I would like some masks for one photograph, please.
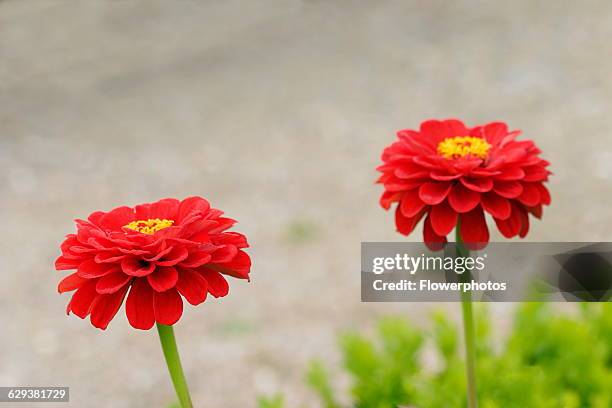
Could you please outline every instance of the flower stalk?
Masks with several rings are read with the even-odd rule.
[[[181,408],[191,408],[193,407],[187,384],[181,363],[174,334],[173,326],[156,323],[162,348],[168,368]]]
[[[475,365],[475,328],[474,323],[471,291],[461,291],[462,312],[464,327],[464,338],[466,357],[467,398],[468,402],[468,408],[477,408],[478,404]],[[458,221],[456,232],[457,257],[469,257],[469,250],[465,245],[461,237],[460,230],[460,221]],[[471,271],[467,270],[462,274],[460,278],[462,282],[470,282],[471,278]]]

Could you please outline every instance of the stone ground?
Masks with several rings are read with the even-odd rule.
[[[73,230],[72,219],[96,210],[172,196],[202,195],[240,221],[236,229],[250,236],[254,264],[251,283],[234,282],[230,297],[187,310],[176,330],[196,406],[254,407],[256,395],[283,391],[291,408],[313,400],[302,381],[306,362],[316,356],[337,362],[336,334],[347,328],[369,329],[379,316],[399,312],[424,325],[427,311],[440,305],[411,304],[379,305],[359,303],[359,249],[361,240],[397,240],[390,215],[376,206],[380,188],[373,184],[379,153],[399,128],[415,126],[424,118],[457,116],[472,124],[503,119],[538,142],[555,173],[550,185],[554,200],[543,221],[532,226],[531,241],[611,240],[612,120],[612,3],[605,1],[563,2],[549,1],[484,2],[468,1],[253,1],[191,2],[149,1],[91,2],[35,0],[0,2],[0,234],[0,385],[70,385],[73,407],[150,407],[167,405],[174,400],[155,332],[135,332],[121,312],[105,333],[63,312],[69,297],[54,291],[60,275],[52,269],[62,237]],[[500,326],[507,325],[508,308],[500,306]]]

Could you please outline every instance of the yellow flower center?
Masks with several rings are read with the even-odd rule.
[[[133,221],[123,227],[145,234],[153,235],[158,231],[173,225],[174,221],[173,220],[154,218],[156,219],[139,220]]]
[[[447,138],[438,143],[437,150],[438,154],[447,159],[455,159],[466,156],[470,156],[477,157],[482,159],[486,158],[491,147],[491,145],[481,138],[469,136],[459,136],[455,137]]]

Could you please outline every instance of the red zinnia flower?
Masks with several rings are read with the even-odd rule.
[[[68,234],[61,247],[62,255],[54,262],[57,270],[78,270],[59,282],[58,289],[60,293],[76,290],[67,307],[67,313],[72,312],[83,319],[90,315],[91,324],[104,330],[120,308],[127,293],[126,312],[130,324],[137,329],[150,329],[155,322],[167,325],[175,324],[182,315],[183,305],[181,294],[192,306],[205,302],[208,292],[216,298],[228,295],[229,287],[224,275],[248,280],[251,262],[249,256],[241,249],[248,247],[246,238],[241,234],[227,231],[236,221],[222,216],[223,212],[212,208],[204,198],[190,197],[181,201],[169,198],[154,203],[138,205],[134,208],[123,206],[108,212],[94,212],[86,220],[76,220],[77,234]]]
[[[542,215],[542,206],[550,204],[550,194],[543,184],[551,173],[546,168],[550,163],[538,157],[541,152],[531,140],[515,140],[520,131],[508,131],[507,124],[499,122],[468,128],[459,120],[450,119],[441,121],[431,120],[421,123],[420,130],[401,130],[397,134],[399,140],[387,147],[382,154],[383,164],[376,169],[383,173],[377,181],[384,185],[385,190],[380,199],[382,208],[389,209],[392,203],[398,202],[395,215],[397,230],[407,236],[425,215],[424,230],[424,241],[434,248],[446,242],[446,237],[456,226],[460,217],[460,235],[466,243],[486,244],[490,239],[484,213],[489,213],[493,218],[499,230],[505,237],[526,236],[529,229],[529,213],[540,219]]]

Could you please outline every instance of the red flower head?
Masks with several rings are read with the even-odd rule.
[[[489,242],[489,233],[485,219],[485,211],[492,216],[499,230],[505,237],[526,236],[529,229],[529,214],[541,219],[543,205],[550,205],[550,193],[543,184],[551,173],[545,168],[550,164],[538,156],[541,152],[531,140],[515,141],[521,131],[508,131],[507,124],[499,122],[468,128],[459,120],[450,119],[441,121],[431,120],[421,123],[420,130],[401,130],[397,134],[399,140],[387,147],[382,154],[383,164],[376,169],[383,173],[378,180],[386,188],[379,201],[383,208],[389,209],[392,203],[398,203],[395,214],[397,230],[407,236],[425,215],[423,238],[430,247],[435,248],[446,242],[446,237],[461,219],[459,232],[464,242],[472,243],[472,247],[481,246]]]
[[[61,247],[62,254],[55,262],[56,270],[77,270],[60,281],[58,288],[60,293],[76,290],[67,307],[67,313],[72,312],[83,319],[90,315],[91,324],[104,330],[120,308],[127,293],[126,312],[128,320],[134,328],[148,330],[156,322],[167,325],[175,324],[182,315],[183,303],[181,296],[194,306],[204,302],[208,293],[216,297],[228,295],[229,287],[224,275],[248,280],[251,262],[249,256],[241,249],[248,247],[247,240],[242,234],[227,231],[236,221],[222,216],[222,212],[212,208],[204,198],[190,197],[182,201],[168,198],[154,203],[138,205],[134,208],[123,206],[108,212],[94,212],[86,220],[76,220],[77,234],[68,234]]]

